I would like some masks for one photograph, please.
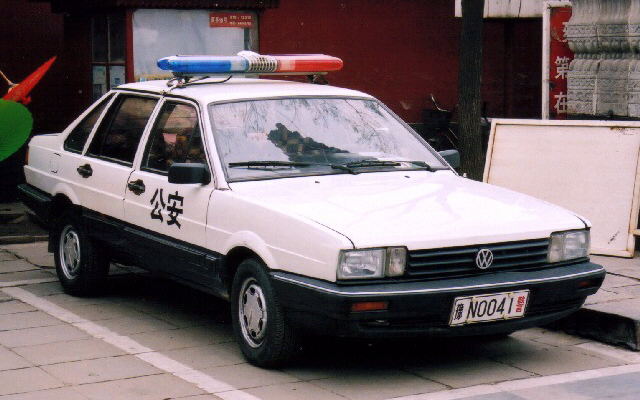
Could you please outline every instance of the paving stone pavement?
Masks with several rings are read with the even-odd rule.
[[[608,272],[600,290],[594,295],[589,297],[581,310],[561,322],[558,327],[569,333],[594,338],[599,341],[629,348],[636,351],[640,351],[640,252],[633,258],[627,258],[600,256],[592,256],[590,261],[603,265]]]
[[[33,220],[28,213],[26,207],[20,202],[12,203],[0,203],[0,244],[17,243],[32,243],[38,241],[46,240],[48,235],[45,229]]]
[[[384,399],[444,394],[479,386],[627,366],[640,365],[640,355],[637,360],[623,351],[603,350],[590,340],[540,328],[524,330],[504,338],[443,340],[415,340],[375,342],[316,339],[300,360],[281,370],[263,370],[246,363],[233,339],[228,306],[225,302],[174,283],[124,269],[110,278],[107,293],[100,298],[77,298],[66,295],[55,279],[52,260],[43,243],[0,246],[0,295],[0,400],[15,399],[227,399],[259,400],[316,399]],[[543,398],[521,390],[468,398],[489,400]],[[615,278],[606,285],[617,296],[619,288],[635,286],[631,281]],[[566,383],[555,392],[569,391],[578,399],[577,388]]]

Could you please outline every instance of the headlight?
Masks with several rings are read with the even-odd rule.
[[[385,276],[399,276],[404,274],[406,259],[406,249],[403,247],[392,247],[388,248],[359,250],[347,250],[341,251],[337,273],[338,279],[352,279],[375,278],[381,278]]]
[[[550,242],[548,252],[548,262],[553,263],[572,259],[588,257],[590,244],[590,234],[588,230],[580,230],[578,231],[572,231],[553,233],[550,238]]]

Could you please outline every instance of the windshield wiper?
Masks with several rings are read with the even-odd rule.
[[[334,169],[345,171],[351,174],[356,174],[358,173],[348,166],[339,164],[314,163],[304,162],[281,161],[277,160],[269,160],[259,161],[255,161],[237,162],[228,163],[229,168],[240,167],[298,167],[321,166],[328,166]]]
[[[347,165],[337,164],[319,164],[321,165],[325,165],[329,166],[333,169],[342,170],[354,175],[359,174]]]
[[[257,161],[235,162],[230,163],[227,165],[231,168],[238,167],[267,167],[271,166],[278,167],[306,167],[312,165],[311,163],[301,162],[282,161],[270,160],[264,161]]]
[[[229,163],[228,167],[232,168],[239,167],[283,167],[288,168],[318,166],[326,166],[335,169],[344,171],[354,175],[360,173],[353,169],[356,168],[379,167],[397,167],[402,165],[402,163],[409,163],[414,165],[421,169],[424,169],[431,172],[442,169],[449,169],[447,168],[435,168],[423,161],[400,160],[396,161],[392,160],[363,160],[350,162],[345,164],[323,163],[300,162],[273,160],[252,160],[254,161],[235,162]]]
[[[430,171],[436,170],[424,161],[419,161],[401,160],[397,161],[387,160],[364,160],[360,161],[351,162],[344,165],[350,168],[382,167],[395,167],[400,166],[404,163],[409,163]]]
[[[435,168],[423,161],[404,161],[407,162],[425,169],[429,171],[433,171],[441,169],[442,168]]]
[[[395,161],[373,160],[362,160],[360,161],[355,161],[344,164],[348,167],[354,168],[363,167],[389,166],[400,166],[401,164]]]

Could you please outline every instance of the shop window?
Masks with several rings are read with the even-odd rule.
[[[94,101],[112,88],[121,84],[125,83],[125,17],[123,13],[116,13],[105,15],[97,15],[92,18],[92,72],[93,94]]]
[[[159,69],[156,64],[159,58],[180,54],[195,54],[234,55],[241,50],[248,50],[257,51],[258,46],[257,39],[258,34],[257,14],[251,11],[174,10],[170,9],[138,9],[133,14],[133,53],[134,75],[136,81],[163,78],[167,78],[167,72]]]

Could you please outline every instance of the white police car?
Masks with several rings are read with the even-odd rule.
[[[159,66],[174,71],[176,80],[129,83],[105,94],[62,133],[32,138],[25,172],[27,183],[21,187],[24,202],[50,225],[50,250],[54,252],[59,279],[67,292],[80,295],[95,294],[106,277],[110,261],[133,263],[231,301],[235,336],[248,361],[261,366],[281,365],[296,351],[302,334],[373,338],[430,335],[462,336],[504,333],[556,320],[578,309],[587,296],[596,293],[605,275],[602,267],[589,262],[589,223],[571,212],[524,195],[459,177],[446,161],[385,106],[365,93],[323,85],[226,77],[238,73],[312,73],[340,69],[342,61],[328,56],[260,56],[252,52],[232,57],[170,57],[159,61]]]

